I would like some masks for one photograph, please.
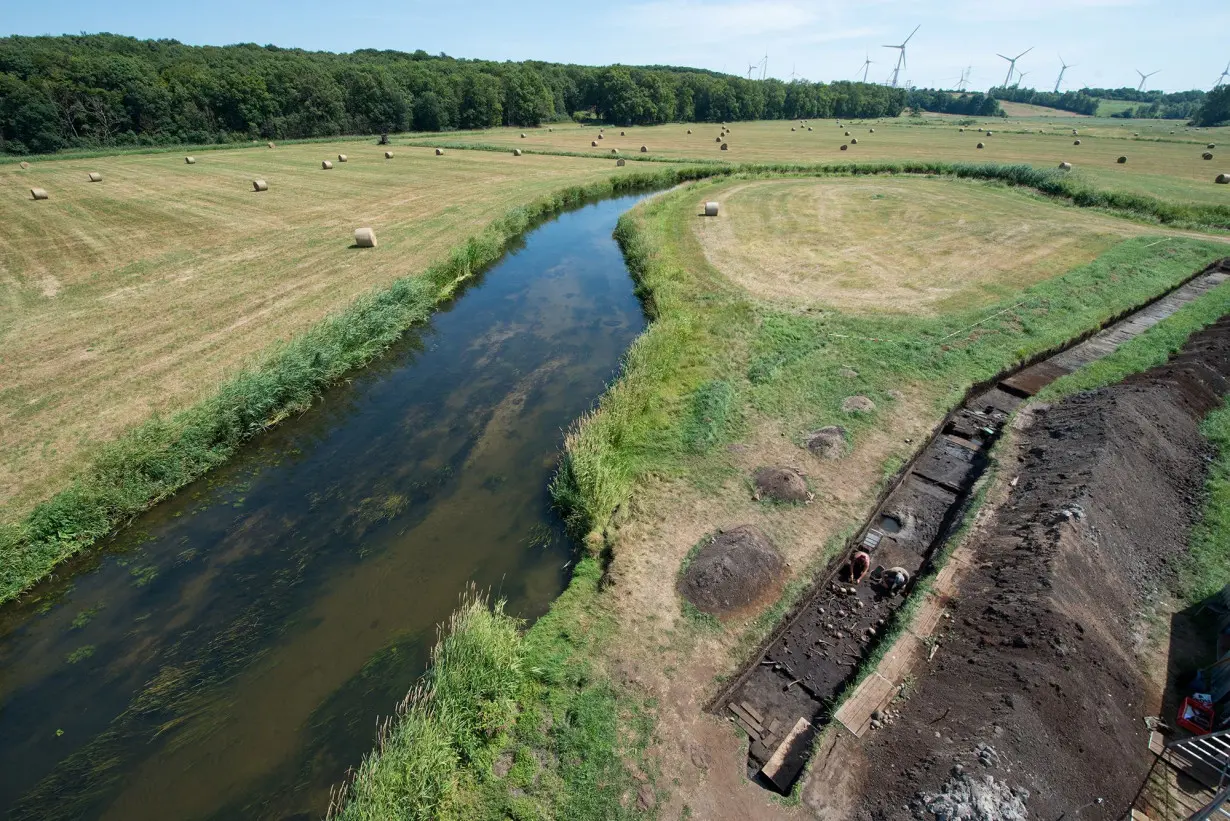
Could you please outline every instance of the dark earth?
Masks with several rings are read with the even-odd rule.
[[[853,817],[864,819],[935,818],[923,808],[919,793],[937,794],[949,779],[992,778],[1026,793],[1029,818],[1118,819],[1126,814],[1152,762],[1144,718],[1157,712],[1161,694],[1142,669],[1142,617],[1150,603],[1174,578],[1174,562],[1185,554],[1189,531],[1199,514],[1210,449],[1198,429],[1204,414],[1221,404],[1230,374],[1230,323],[1224,320],[1192,338],[1182,354],[1163,366],[1098,391],[1080,394],[1037,412],[1032,427],[1020,436],[1017,463],[1001,465],[1001,474],[1020,479],[987,527],[974,535],[975,563],[963,582],[938,652],[900,708],[891,726],[866,737],[867,783]]]
[[[784,561],[763,531],[752,525],[744,525],[719,534],[697,552],[678,582],[679,593],[701,612],[717,616],[729,616],[748,609],[774,596],[780,589],[784,573]]]
[[[812,499],[803,475],[796,469],[788,467],[761,467],[754,472],[753,481],[755,488],[755,498],[759,500],[765,499],[774,501],[794,503],[806,502]]]

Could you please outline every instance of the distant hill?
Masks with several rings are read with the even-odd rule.
[[[1000,101],[1000,105],[1006,115],[1010,117],[1044,117],[1067,118],[1084,118],[1090,116],[1055,108],[1030,104],[1004,101]]]

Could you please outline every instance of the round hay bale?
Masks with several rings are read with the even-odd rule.
[[[1076,129],[1072,129],[1072,134],[1073,136],[1077,136],[1078,134],[1078,130]]]
[[[338,154],[338,161],[339,163],[343,163],[348,161],[347,155],[343,154]]]
[[[526,134],[525,133],[521,133],[520,136],[521,139],[525,139],[526,138]]]
[[[648,149],[646,145],[642,145],[640,148],[640,153],[648,153]]]
[[[678,593],[701,612],[716,616],[733,614],[757,605],[770,598],[781,585],[785,562],[762,530],[752,525],[745,525],[720,534],[698,551],[679,578]]]
[[[1061,162],[1058,167],[1061,171],[1071,171],[1072,167],[1071,163],[1067,162]]]
[[[618,158],[617,163],[616,162],[617,167],[622,167],[626,165],[626,163],[625,159],[621,158],[619,160]]]
[[[869,133],[875,133],[875,129],[874,128],[870,128],[869,131]]]
[[[444,154],[444,150],[441,148],[436,148],[435,151],[435,155],[437,156],[441,156]]]
[[[724,142],[724,143],[721,144],[720,149],[722,151],[727,151],[728,149],[728,144]]]
[[[357,247],[366,248],[372,248],[377,247],[377,240],[371,227],[362,227],[355,230],[354,235],[354,243]]]
[[[621,130],[620,135],[621,137],[626,136],[626,132]]]
[[[805,441],[806,447],[815,455],[825,459],[834,460],[839,459],[844,455],[846,447],[846,430],[839,426],[826,426],[808,435]]]
[[[393,154],[391,151],[387,151],[383,153],[386,160],[391,159],[393,158]]]
[[[719,136],[720,137],[715,138],[715,142],[716,142],[720,143],[722,140],[723,139]]]
[[[713,201],[709,201],[704,204],[704,216],[710,217],[714,217],[718,216],[719,210],[719,202]]]
[[[795,127],[791,127],[791,131],[794,132],[797,130]]]
[[[1214,149],[1216,147],[1214,143],[1210,143],[1205,147],[1210,150]]]
[[[596,140],[591,140],[591,147],[597,147],[598,144]]]
[[[272,142],[267,142],[267,147],[271,149],[275,148],[275,144]]]
[[[1219,184],[1230,184],[1230,173],[1221,173],[1215,178],[1215,182]]]
[[[988,137],[993,135],[993,133],[991,130],[987,130],[986,132],[986,136],[988,136]]]
[[[189,156],[185,158],[185,163],[188,164],[194,164],[197,162],[196,161],[195,157]]]
[[[841,144],[840,146],[840,150],[844,151],[848,150],[848,145],[846,144]]]
[[[1210,152],[1205,151],[1202,155],[1202,159],[1208,161],[1213,159],[1214,155]]]
[[[599,141],[600,140],[604,139],[604,135],[600,132],[598,136]]]
[[[327,161],[322,161],[321,165],[323,170],[329,170],[333,168],[333,162],[325,160]]]
[[[101,182],[102,178],[101,174],[97,172],[88,172],[88,182]]]
[[[1076,139],[1073,143],[1074,146],[1078,146],[1082,144],[1080,139]]]
[[[514,149],[512,153],[513,153],[513,156],[518,156],[516,157],[522,156],[522,151],[519,149]]]
[[[29,169],[30,165],[27,161],[23,161],[19,163],[19,167],[23,170]]]
[[[691,135],[692,134],[692,130],[690,129],[688,129],[686,133],[689,135]]]
[[[617,155],[620,151],[616,148],[612,148],[611,150],[610,148],[610,153],[613,155]]]
[[[959,128],[959,133],[964,133],[965,129],[962,127],[963,128]]]
[[[857,138],[853,138],[849,141],[851,145],[856,145],[859,143],[858,142]]]
[[[868,397],[859,395],[847,397],[842,403],[841,408],[843,412],[850,413],[865,413],[875,411],[875,404]]]
[[[1119,156],[1117,159],[1117,163],[1120,164],[1126,164],[1128,160],[1129,159],[1125,156]]]
[[[852,135],[851,134],[848,130],[844,132],[844,136],[848,137]]]
[[[43,188],[31,188],[30,191],[33,200],[44,200],[48,199],[48,194]]]
[[[266,181],[261,179],[257,179],[252,181],[254,192],[264,192],[268,190],[268,185]]]
[[[808,126],[807,129],[808,132],[812,132],[814,127]]]
[[[753,482],[755,487],[754,496],[756,500],[768,499],[773,501],[795,503],[810,501],[813,497],[809,490],[802,474],[796,469],[789,467],[760,467],[753,473]]]

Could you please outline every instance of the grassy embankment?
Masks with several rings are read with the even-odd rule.
[[[610,661],[629,654],[626,623],[613,598],[597,584],[604,563],[640,549],[612,523],[638,514],[626,505],[649,476],[683,488],[682,497],[713,495],[733,507],[749,504],[728,444],[755,440],[754,430],[769,422],[797,443],[805,431],[836,421],[848,428],[851,454],[858,454],[891,417],[896,389],[920,398],[918,409],[935,422],[968,386],[1040,350],[1054,346],[1159,293],[1221,251],[1217,245],[1188,239],[1123,241],[1088,263],[1007,296],[971,285],[966,309],[934,315],[906,310],[893,314],[803,310],[761,299],[711,263],[696,224],[695,205],[705,199],[731,200],[730,189],[759,179],[705,181],[639,207],[621,220],[617,234],[654,323],[629,351],[622,376],[568,438],[567,454],[552,491],[579,531],[588,531],[593,556],[584,558],[571,588],[524,639],[530,647],[547,648],[537,658],[584,665],[586,675],[575,678],[532,673],[508,744],[502,738],[448,779],[452,791],[442,805],[419,810],[442,817],[598,817],[621,809],[640,783],[619,761],[620,752],[639,760],[647,742],[644,711],[653,708],[658,694],[615,690],[592,657]],[[542,715],[582,715],[573,705],[606,698],[606,710],[623,718],[585,734],[584,756],[570,759],[557,720],[543,722]],[[379,756],[368,763],[343,817],[374,817],[399,772],[414,764],[384,770]],[[725,652],[745,646],[772,626],[773,618],[761,617],[745,628],[724,627],[718,640]],[[847,516],[798,567],[822,566],[861,507],[851,505]],[[859,498],[867,500],[902,457],[900,453],[862,473]],[[567,771],[569,760],[608,760],[612,767],[600,781],[578,784],[582,771]],[[842,414],[840,401],[857,389],[887,410],[869,415]],[[969,196],[969,187],[993,200],[1005,190],[981,184],[918,180],[919,185],[955,186],[955,196]],[[683,667],[695,646],[686,639],[655,664]],[[779,613],[805,586],[807,573],[800,571],[770,615]],[[487,764],[501,746],[513,757],[508,773],[493,772]],[[844,481],[840,463],[809,475],[814,482]],[[1068,212],[1017,192],[1021,208]],[[385,743],[384,757],[413,755],[408,744]],[[587,804],[561,813],[559,802],[585,796]],[[1020,220],[1022,213],[1011,208],[997,212],[999,221]],[[1103,236],[1086,228],[1087,235],[1096,256]],[[838,371],[857,371],[857,388]],[[695,540],[678,546],[680,561]],[[710,629],[693,623],[682,632]],[[642,651],[662,654],[661,645]]]

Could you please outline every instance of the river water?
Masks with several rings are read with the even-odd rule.
[[[616,219],[638,199],[626,197],[590,204],[549,221],[381,359],[326,395],[315,409],[255,439],[233,461],[146,513],[114,539],[0,615],[0,810],[10,819],[309,819],[323,814],[331,787],[372,747],[376,725],[422,673],[436,630],[471,582],[509,600],[509,611],[530,619],[542,614],[566,584],[572,548],[549,504],[547,489],[567,426],[594,403],[646,322],[612,234]]]

